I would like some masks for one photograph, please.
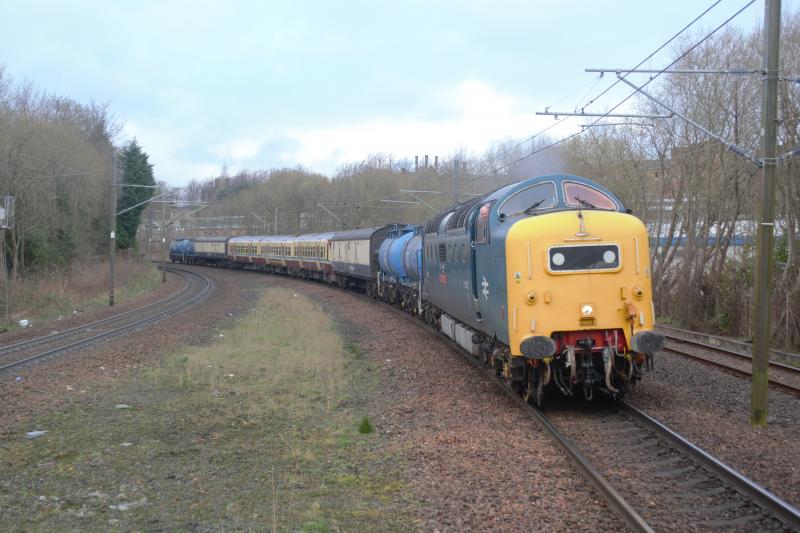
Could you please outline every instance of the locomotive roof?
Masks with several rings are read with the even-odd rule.
[[[593,180],[580,176],[568,174],[548,174],[526,179],[507,185],[486,194],[482,199],[483,201],[495,199],[500,200],[519,190],[524,189],[542,182],[555,182],[558,187],[565,181],[581,183],[592,187],[607,195],[624,211],[623,205],[620,199],[605,187]]]
[[[606,195],[616,203],[620,211],[624,211],[625,209],[620,199],[606,188],[593,180],[570,174],[548,174],[529,178],[505,185],[495,190],[450,207],[434,216],[425,226],[425,233],[435,233],[445,230],[441,227],[446,224],[446,230],[456,229],[464,226],[471,212],[480,204],[488,201],[495,200],[495,209],[507,198],[519,191],[530,187],[539,183],[554,182],[559,189],[564,181],[579,183],[592,187]],[[540,212],[546,212],[550,210],[573,209],[573,207],[562,205],[558,203],[551,209],[544,208]]]

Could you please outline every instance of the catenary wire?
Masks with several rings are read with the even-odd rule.
[[[484,175],[478,176],[462,184],[462,187],[477,181],[496,174],[506,169],[547,149],[567,141],[579,135],[594,126],[609,114],[623,104],[658,77],[685,57],[700,45],[729,23],[755,2],[755,0],[749,0],[745,5],[715,28],[664,68],[649,78],[639,89],[635,90],[586,127],[581,130],[561,139],[531,152],[506,164],[496,168]],[[689,24],[663,45],[655,52],[651,54],[643,61],[639,63],[636,68],[645,62],[656,53],[673,40],[712,8],[720,2],[718,1],[697,17]],[[599,95],[593,101],[607,91],[605,91]]]

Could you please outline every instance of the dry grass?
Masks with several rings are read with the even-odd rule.
[[[355,347],[344,346],[332,323],[316,303],[285,289],[269,289],[257,309],[230,329],[219,332],[212,346],[191,348],[165,359],[163,364],[113,388],[97,393],[95,398],[38,422],[49,433],[31,442],[21,437],[0,442],[0,462],[5,468],[0,484],[0,529],[107,529],[110,525],[123,530],[404,531],[415,528],[412,519],[398,509],[402,487],[392,459],[382,452],[380,433],[363,435],[358,432],[371,394],[377,393],[368,361]],[[117,403],[129,404],[131,409],[114,409]],[[122,512],[117,506],[127,503],[133,506]]]
[[[75,262],[68,268],[30,276],[11,284],[9,317],[13,325],[18,320],[23,318],[35,321],[40,321],[68,314],[75,310],[85,311],[107,304],[109,269],[108,259],[106,258],[90,262]],[[160,280],[160,275],[153,264],[136,254],[120,252],[116,262],[116,301],[122,302],[143,292],[158,287]],[[0,291],[0,301],[4,297]]]

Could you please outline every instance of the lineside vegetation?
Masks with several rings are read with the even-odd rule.
[[[348,349],[319,305],[287,289],[268,289],[252,312],[233,326],[215,333],[211,345],[191,347],[166,358],[161,365],[79,400],[63,413],[44,417],[37,422],[48,433],[32,441],[13,436],[0,443],[0,461],[5,467],[0,485],[0,529],[158,530],[347,531],[406,531],[416,527],[406,511],[396,508],[403,486],[381,446],[380,433],[359,433],[370,395],[378,393],[368,360],[356,349]]]

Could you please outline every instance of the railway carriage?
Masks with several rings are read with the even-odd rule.
[[[248,268],[256,270],[264,270],[267,264],[266,257],[266,249],[265,245],[270,239],[274,239],[277,237],[255,236],[230,237],[227,244],[227,253],[228,259],[232,264],[241,268]]]
[[[264,250],[266,271],[271,272],[275,272],[288,273],[287,266],[287,258],[293,256],[292,244],[295,238],[294,236],[286,235],[281,236],[267,236],[263,238],[262,245]]]
[[[309,234],[297,236],[290,242],[293,256],[287,259],[287,265],[290,274],[306,279],[329,280],[333,272],[333,266],[330,259],[330,241],[335,233],[321,233],[319,234]]]
[[[377,277],[380,269],[378,256],[380,247],[390,230],[398,225],[390,224],[382,226],[337,232],[330,238],[330,257],[333,267],[335,282],[341,287],[351,287],[365,290],[371,297],[377,293]]]
[[[192,264],[217,265],[227,262],[227,253],[226,248],[228,237],[199,237],[193,239],[194,247],[194,255],[192,258]]]

